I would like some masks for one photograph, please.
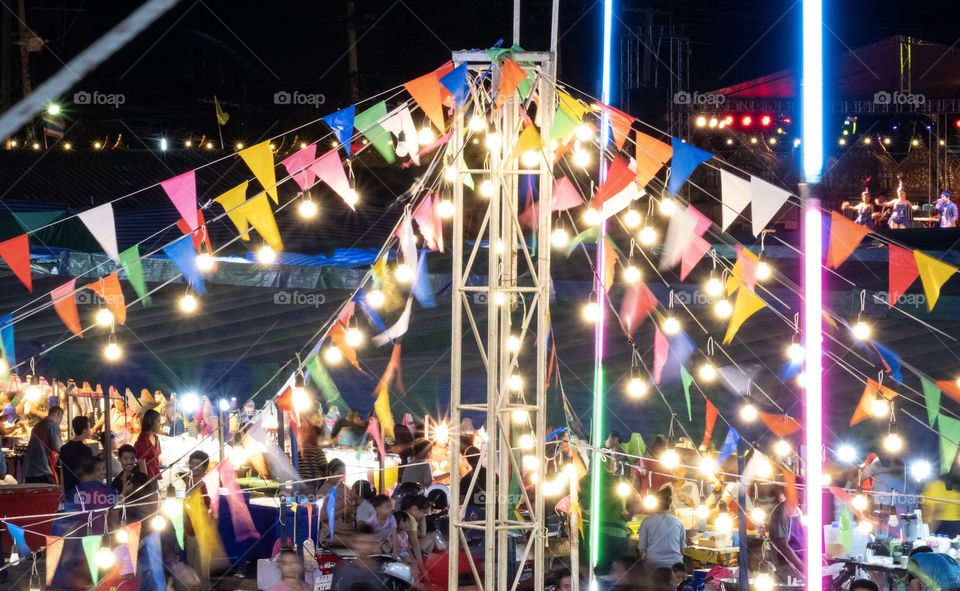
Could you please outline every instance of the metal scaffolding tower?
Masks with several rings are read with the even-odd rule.
[[[521,168],[516,148],[517,139],[536,95],[536,123],[545,142],[550,136],[555,101],[555,54],[551,52],[515,52],[511,58],[532,71],[533,87],[525,102],[514,95],[497,108],[480,97],[479,103],[487,106],[487,134],[497,134],[501,141],[488,143],[490,150],[484,168],[466,169],[460,155],[466,141],[465,109],[456,108],[450,150],[455,157],[447,164],[456,168],[458,180],[464,172],[477,175],[493,187],[480,224],[465,241],[465,213],[463,183],[453,182],[451,189],[455,210],[453,231],[450,467],[451,471],[449,589],[458,588],[460,553],[470,557],[471,582],[484,591],[513,591],[523,577],[533,576],[535,590],[544,588],[544,550],[546,539],[542,485],[526,491],[522,485],[518,440],[522,434],[531,436],[534,448],[523,452],[529,469],[542,470],[545,462],[547,351],[549,325],[550,251],[553,155],[542,146],[537,166]],[[464,415],[482,415],[487,437],[480,464],[486,467],[485,483],[469,482],[465,503],[460,502],[461,483],[458,469],[461,452],[458,428]],[[531,175],[538,177],[539,198],[536,250],[526,243],[519,219],[520,176]],[[497,89],[501,63],[482,51],[454,52],[454,66],[465,64],[475,75],[489,79],[488,88]],[[472,403],[463,402],[463,360],[479,357],[486,374],[486,402]],[[471,555],[468,539],[483,536],[483,557]],[[481,271],[484,253],[488,259],[486,272]],[[473,117],[486,112],[474,106]],[[483,494],[474,494],[482,485]]]

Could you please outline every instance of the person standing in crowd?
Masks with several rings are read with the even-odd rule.
[[[161,416],[157,411],[150,409],[143,415],[141,431],[134,445],[139,464],[140,471],[150,478],[158,478],[160,474],[160,466],[161,449],[159,439]]]
[[[276,561],[280,571],[281,580],[270,587],[269,591],[311,591],[309,585],[302,579],[303,571],[303,565],[300,557],[294,548],[285,547],[281,549]]]
[[[301,490],[304,494],[315,495],[322,485],[322,480],[327,474],[327,459],[323,450],[320,446],[320,438],[322,434],[321,427],[311,424],[306,424],[303,433],[300,446],[299,471],[301,480],[305,481],[301,485]]]
[[[657,512],[646,517],[641,524],[638,534],[638,551],[647,573],[652,573],[659,568],[672,569],[673,565],[683,561],[683,552],[686,547],[686,532],[682,522],[670,512],[673,500],[671,488],[661,488],[657,493],[658,503]]]
[[[64,504],[65,509],[72,511],[88,511],[110,507],[114,505],[116,500],[114,492],[99,478],[104,468],[102,459],[91,456],[83,459],[78,467],[78,473],[79,481],[73,489],[73,493]]]
[[[947,190],[941,193],[935,205],[935,209],[939,213],[940,219],[940,228],[953,228],[957,227],[958,213],[957,205],[952,200],[952,193]]]
[[[622,436],[618,431],[612,430],[609,434],[605,442],[605,447],[609,452],[609,461],[605,462],[605,467],[608,472],[621,477],[625,475],[629,467],[629,458],[622,453]]]
[[[61,447],[59,458],[61,481],[65,498],[69,499],[72,494],[72,489],[79,483],[79,468],[84,459],[93,457],[93,451],[84,441],[90,437],[91,432],[90,419],[85,416],[77,416],[72,419],[72,428],[75,436]]]
[[[773,492],[777,503],[770,514],[768,525],[768,535],[772,544],[776,550],[776,561],[778,567],[791,567],[796,570],[795,576],[802,576],[805,568],[803,561],[796,553],[790,543],[792,535],[792,519],[794,511],[791,511],[789,505],[786,501],[786,493],[780,485],[774,487]]]
[[[431,485],[433,481],[432,469],[429,460],[432,444],[429,440],[422,439],[414,443],[414,455],[411,459],[409,464],[405,466],[401,483],[405,483],[410,482],[419,484],[424,487]]]
[[[696,482],[686,480],[687,470],[684,466],[679,466],[673,470],[673,480],[662,487],[669,487],[672,492],[675,505],[675,508],[693,508],[699,505],[700,499],[699,488]]]
[[[159,488],[155,480],[151,481],[146,475],[138,469],[138,462],[136,452],[133,446],[126,444],[119,448],[118,454],[121,470],[111,483],[115,493],[121,497],[122,502],[126,505],[128,520],[133,521],[145,518],[155,512],[156,506],[151,506],[144,504],[152,495],[156,497]]]
[[[117,434],[117,440],[119,444],[125,444],[130,442],[133,434],[137,429],[136,418],[128,409],[123,399],[118,397],[113,399],[113,403],[109,415],[111,432]],[[97,434],[103,430],[106,415],[100,417],[97,423],[93,426],[92,431]]]
[[[41,420],[33,427],[24,457],[23,464],[23,472],[26,483],[57,484],[55,473],[56,460],[62,446],[60,426],[63,415],[62,407],[54,406],[49,411],[46,417]]]

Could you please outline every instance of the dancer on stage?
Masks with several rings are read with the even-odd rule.
[[[861,202],[854,205],[847,201],[844,201],[841,206],[841,210],[854,209],[857,213],[855,222],[872,230],[875,229],[875,212],[869,190],[864,190],[861,195]]]

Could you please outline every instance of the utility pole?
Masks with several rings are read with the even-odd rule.
[[[23,95],[25,97],[30,94],[32,90],[29,59],[28,29],[26,23],[26,19],[25,0],[18,0],[18,24],[20,55],[21,78]]]
[[[359,69],[358,63],[357,40],[357,22],[355,0],[346,0],[346,17],[347,31],[348,53],[348,75],[350,86],[350,91],[351,99],[355,104],[360,98]]]

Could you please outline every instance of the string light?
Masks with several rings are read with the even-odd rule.
[[[430,126],[425,125],[418,130],[417,138],[420,145],[427,145],[431,144],[435,141],[436,137],[433,130]]]
[[[522,389],[523,385],[523,381],[520,375],[516,374],[512,374],[508,379],[508,387],[514,391],[518,391]]]
[[[644,226],[638,234],[638,239],[641,245],[646,246],[651,246],[656,243],[658,236],[656,229],[650,226]]]
[[[325,349],[324,354],[324,358],[326,362],[333,365],[338,364],[343,360],[343,354],[341,350],[334,345],[330,345]]]
[[[589,323],[596,323],[599,317],[599,306],[596,301],[591,301],[584,305],[581,311],[582,318]]]
[[[721,296],[724,291],[724,285],[717,277],[711,276],[705,284],[704,289],[709,297],[714,298]]]
[[[243,149],[244,148],[244,144],[240,142],[237,142],[235,146],[235,149],[238,150],[238,151]]]
[[[769,573],[758,573],[754,579],[754,591],[773,591],[776,587],[776,582],[773,576]]]
[[[41,146],[40,145],[38,142],[33,142],[31,145],[32,149],[35,150],[39,150]]]
[[[681,330],[681,324],[677,318],[671,315],[666,317],[661,324],[661,329],[665,335],[670,336],[678,334]]]
[[[518,445],[521,450],[527,451],[533,449],[535,442],[533,437],[528,433],[523,433],[518,439]]]
[[[890,404],[888,400],[881,396],[879,396],[873,400],[870,405],[870,412],[874,418],[883,418],[889,415],[890,411]]]
[[[354,209],[359,202],[360,198],[359,194],[355,188],[350,188],[345,191],[343,198],[346,204]]]
[[[95,321],[97,325],[104,327],[108,327],[113,325],[115,318],[113,314],[109,309],[105,308],[100,308],[97,312],[95,317]]]
[[[910,466],[910,473],[912,478],[918,482],[926,480],[932,475],[932,466],[927,460],[916,460]]]
[[[297,372],[295,379],[294,387],[292,389],[291,401],[294,409],[298,412],[302,413],[308,411],[312,405],[312,402],[309,395],[306,390],[304,377],[301,372]]]
[[[449,219],[453,217],[455,213],[455,209],[453,201],[448,198],[444,198],[439,201],[437,208],[438,213],[440,217],[445,219]]]
[[[629,284],[633,284],[638,283],[641,279],[641,274],[640,270],[636,265],[630,264],[625,267],[623,273],[624,280]]]
[[[209,252],[204,252],[197,255],[195,262],[197,269],[202,273],[208,273],[214,270],[215,266],[215,259]]]
[[[514,353],[518,353],[521,348],[521,341],[519,337],[515,335],[510,335],[507,340],[506,345],[508,352]]]
[[[772,275],[772,267],[765,261],[760,261],[757,266],[756,271],[756,279],[759,281],[765,281],[770,279]]]
[[[694,512],[694,517],[697,519],[702,521],[707,519],[709,516],[709,509],[705,504],[700,504],[695,507]]]
[[[268,245],[263,245],[257,250],[256,257],[259,263],[267,265],[274,263],[276,259],[276,253],[273,248]]]
[[[214,146],[213,142],[209,142],[209,141],[205,144],[206,149],[211,150],[215,147]]]
[[[719,468],[717,460],[711,455],[707,454],[702,456],[699,462],[698,468],[701,473],[706,476],[713,476]]]
[[[715,520],[714,525],[715,530],[720,534],[725,536],[730,534],[733,529],[733,521],[729,513],[724,511],[719,514]]]
[[[726,299],[720,299],[714,305],[714,314],[720,319],[726,319],[731,317],[733,311],[733,307],[730,301]]]
[[[572,159],[575,166],[582,168],[589,166],[591,160],[590,155],[586,150],[580,149],[574,149]]]
[[[525,409],[514,409],[511,414],[511,419],[514,424],[518,425],[522,425],[528,423],[529,419],[529,412]],[[534,460],[536,459],[534,456]]]
[[[570,238],[569,234],[564,227],[556,227],[551,234],[551,243],[554,248],[561,249],[565,248],[569,244]]]
[[[786,354],[787,358],[793,363],[799,363],[803,361],[804,357],[804,352],[803,347],[799,344],[801,343],[793,342],[787,347]]]
[[[594,226],[598,225],[601,221],[601,217],[600,212],[596,209],[592,207],[588,207],[583,214],[583,220],[585,224],[590,226]]]
[[[643,507],[646,511],[651,512],[657,509],[659,505],[659,501],[657,497],[651,493],[647,493],[644,497],[642,503]]]
[[[125,527],[122,527],[114,532],[114,539],[116,543],[122,545],[127,544],[129,540],[129,536],[127,531]]]
[[[358,327],[350,327],[345,332],[345,343],[352,348],[360,347],[364,342],[364,334]]]
[[[851,502],[851,506],[857,511],[862,513],[868,509],[869,505],[869,500],[867,496],[862,493],[858,493],[852,497]]]
[[[837,450],[837,456],[840,461],[848,464],[852,464],[856,462],[858,455],[856,449],[848,444],[842,444]]]
[[[664,450],[658,460],[665,469],[672,470],[679,466],[681,459],[678,452],[673,448],[671,447]]]
[[[477,115],[472,115],[468,122],[468,126],[471,131],[476,132],[482,132],[486,130],[486,123],[485,119],[481,116]]]
[[[374,289],[366,292],[366,301],[372,308],[377,309],[381,308],[385,302],[385,296],[381,290],[377,289]]]
[[[97,567],[101,570],[108,570],[112,568],[116,561],[114,553],[112,549],[108,547],[100,547],[95,556],[95,562]]]
[[[443,176],[444,180],[449,183],[452,183],[456,181],[458,176],[457,171],[455,167],[451,165],[447,165],[444,169]]]
[[[871,326],[862,320],[858,320],[852,328],[852,332],[855,339],[862,342],[870,339],[872,334],[872,330]]]
[[[158,514],[153,517],[150,521],[150,526],[152,530],[158,532],[162,531],[166,528],[167,524],[167,520],[163,516]]]
[[[63,149],[66,151],[68,151],[72,149],[72,144],[69,142],[64,142],[63,145]]]
[[[751,521],[753,521],[755,525],[762,525],[766,518],[766,513],[762,508],[756,507],[751,510],[750,515]]]
[[[495,132],[490,132],[485,136],[484,144],[489,151],[495,151],[500,149],[502,143],[501,138],[499,134]]]
[[[192,148],[193,146],[193,142],[189,139],[184,142],[185,149],[186,148]]]
[[[319,211],[319,209],[316,202],[306,196],[305,195],[298,205],[298,213],[301,218],[308,219],[312,219],[316,217]]]
[[[711,383],[716,380],[718,373],[716,366],[711,361],[706,361],[699,367],[698,376],[704,383]]]
[[[791,446],[790,442],[784,439],[780,439],[775,443],[774,448],[774,453],[779,457],[784,458],[791,455],[793,451],[792,444]]]
[[[403,284],[407,284],[411,282],[413,278],[413,270],[411,266],[405,263],[399,263],[394,270],[394,276],[397,281]]]
[[[526,168],[533,168],[539,165],[540,161],[540,156],[538,150],[527,150],[522,153],[520,158],[522,166]]]
[[[616,485],[616,494],[621,498],[625,498],[629,497],[633,489],[630,483],[622,480]]]
[[[103,353],[105,359],[109,362],[114,362],[118,361],[122,358],[123,354],[122,349],[117,342],[111,341],[105,347]]]
[[[642,216],[636,209],[630,208],[625,213],[623,217],[623,222],[625,226],[629,229],[635,229],[639,227],[642,222]]]
[[[576,128],[575,133],[576,139],[582,142],[587,142],[593,139],[594,135],[594,132],[592,127],[585,123],[582,123]]]
[[[752,423],[756,421],[759,415],[759,412],[757,408],[753,403],[747,402],[740,408],[739,415],[742,420],[747,423]]]
[[[631,398],[638,399],[645,397],[649,389],[648,383],[640,376],[632,376],[627,383],[626,391]]]
[[[187,314],[193,314],[198,308],[198,300],[193,294],[187,293],[182,296],[179,301],[179,307],[181,311]]]
[[[902,438],[898,433],[892,432],[886,435],[883,441],[883,448],[889,453],[896,454],[902,451],[904,443]]]
[[[102,146],[101,142],[97,141],[95,143],[94,141],[93,147],[96,151],[97,150],[101,149]]]
[[[678,209],[677,203],[673,198],[667,197],[660,200],[658,208],[661,214],[668,217],[672,216]]]
[[[874,529],[874,526],[872,522],[868,520],[862,520],[857,524],[857,528],[861,533],[868,534],[872,533]]]
[[[479,194],[483,197],[488,198],[492,197],[494,191],[492,182],[488,179],[484,179],[480,184],[478,190]]]

